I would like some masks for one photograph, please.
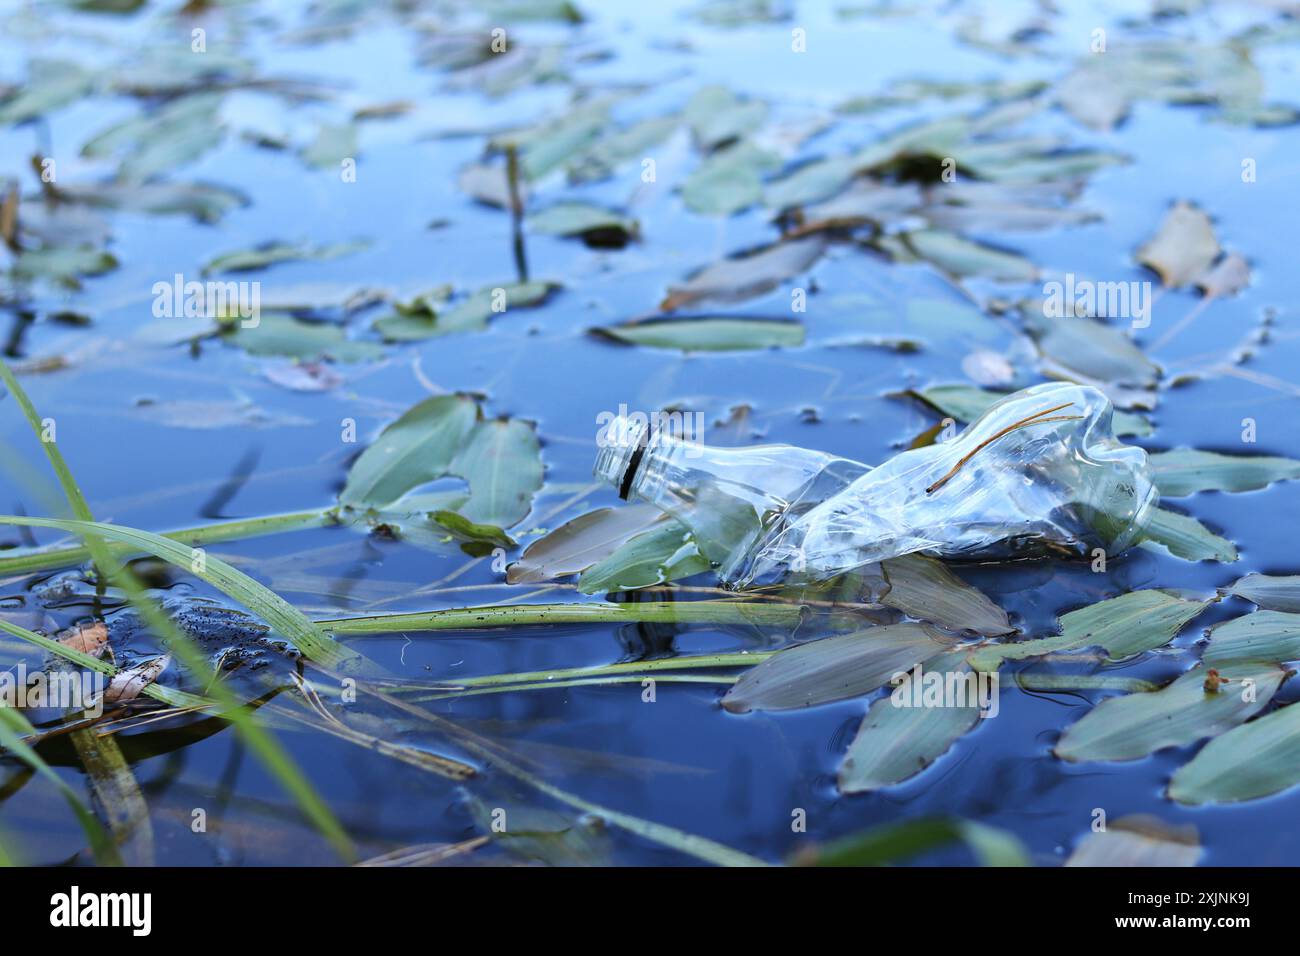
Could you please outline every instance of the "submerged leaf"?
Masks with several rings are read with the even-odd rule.
[[[923,624],[903,623],[870,628],[848,634],[824,638],[782,650],[745,673],[722,699],[723,708],[733,713],[742,713],[754,710],[780,710],[807,707],[868,694],[882,686],[897,673],[909,671],[950,648],[937,631]]]
[[[670,520],[637,534],[621,544],[611,553],[584,571],[579,579],[579,589],[586,594],[648,587],[701,573],[709,569],[710,564],[699,551],[688,529],[676,521]]]
[[[952,631],[968,630],[981,635],[996,636],[1014,633],[1005,611],[996,605],[985,595],[956,576],[940,561],[916,553],[882,561],[882,570],[889,588],[879,600],[913,618],[933,623]]]
[[[1067,761],[1098,760],[1137,760],[1165,747],[1181,747],[1224,732],[1263,710],[1288,673],[1275,665],[1243,664],[1227,669],[1221,676],[1229,680],[1217,692],[1205,689],[1207,670],[1201,666],[1189,671],[1158,692],[1132,694],[1105,700],[1064,732],[1054,752]],[[1252,693],[1244,693],[1243,686],[1251,687]]]

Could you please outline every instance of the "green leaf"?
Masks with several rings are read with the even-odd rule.
[[[1033,263],[1016,253],[1006,251],[950,233],[938,230],[920,230],[901,235],[909,249],[944,272],[956,277],[976,276],[1007,281],[1033,281],[1039,273]]]
[[[587,182],[608,177],[622,164],[648,155],[648,151],[657,146],[671,135],[679,126],[678,116],[672,115],[663,117],[651,117],[622,130],[615,130],[605,134],[594,142],[587,151],[572,161],[569,168],[571,177],[576,182]]]
[[[1095,319],[1068,315],[1048,317],[1039,312],[1031,310],[1023,313],[1027,330],[1036,343],[1041,354],[1060,370],[1073,377],[1082,376],[1087,380],[1143,388],[1154,388],[1159,375],[1159,369],[1126,334]]]
[[[1243,664],[1220,673],[1231,681],[1215,692],[1205,690],[1206,668],[1199,667],[1187,672],[1159,691],[1106,699],[1065,731],[1055,749],[1056,755],[1070,762],[1088,760],[1134,761],[1163,748],[1187,746],[1203,738],[1216,736],[1247,720],[1267,705],[1287,674],[1274,665]],[[1254,681],[1253,695],[1242,694],[1242,681]]]
[[[328,323],[303,321],[287,315],[265,312],[259,316],[256,325],[246,325],[241,321],[230,321],[222,337],[226,342],[253,355],[290,357],[307,362],[328,359],[343,363],[365,362],[382,357],[385,349],[377,343],[349,339],[342,327]]]
[[[485,328],[491,317],[515,309],[531,308],[543,304],[559,286],[552,282],[534,282],[510,283],[482,289],[438,315],[433,328],[433,335],[439,335],[454,332],[473,331]]]
[[[903,623],[870,628],[848,634],[824,638],[783,650],[744,674],[722,699],[722,706],[731,713],[742,713],[754,710],[781,710],[808,707],[867,694],[881,687],[897,673],[908,671],[951,648],[936,631],[923,624]]]
[[[203,268],[203,274],[250,271],[261,270],[282,262],[299,261],[326,261],[350,255],[369,246],[368,241],[355,241],[320,244],[282,242],[278,241],[261,244],[255,247],[219,255],[208,262]]]
[[[1127,593],[1063,615],[1060,620],[1061,633],[1057,636],[1010,644],[988,645],[977,650],[971,657],[973,666],[980,670],[995,669],[1004,660],[1018,660],[1051,653],[1080,650],[1089,647],[1101,647],[1111,659],[1121,659],[1168,644],[1189,621],[1204,611],[1210,602],[1184,600],[1166,591],[1155,589],[1145,589]]]
[[[316,168],[329,168],[338,169],[344,159],[355,159],[358,153],[358,129],[352,122],[343,124],[321,124],[313,141],[301,150],[300,156],[305,163]]]
[[[1270,456],[1246,456],[1228,455],[1188,448],[1178,448],[1171,451],[1150,453],[1154,479],[1163,497],[1180,497],[1207,490],[1238,492],[1260,489],[1276,481],[1300,477],[1300,460]]]
[[[215,222],[230,210],[248,205],[249,200],[245,195],[229,188],[194,182],[166,182],[128,183],[111,182],[103,183],[61,185],[56,188],[56,193],[61,200],[97,207],[125,210],[153,214],[177,214],[188,215],[201,222]]]
[[[597,245],[622,245],[638,234],[639,227],[636,221],[614,211],[590,203],[568,202],[553,205],[529,215],[526,221],[531,230],[544,234],[562,236],[580,236]]]
[[[518,561],[511,564],[507,572],[507,582],[511,584],[534,583],[553,580],[583,571],[612,554],[632,536],[644,530],[662,517],[662,511],[648,504],[637,504],[616,508],[600,508],[574,518],[530,544]]]
[[[763,202],[768,207],[779,211],[830,199],[846,189],[856,174],[860,165],[854,157],[831,157],[813,161],[801,166],[789,174],[767,185],[763,192]]]
[[[1261,608],[1279,611],[1300,612],[1300,576],[1273,576],[1257,573],[1249,573],[1228,587],[1220,590],[1225,593],[1232,594],[1252,602]]]
[[[479,421],[464,439],[461,447],[447,469],[449,473],[463,477],[469,486],[470,499],[460,512],[472,522],[506,528],[520,522],[530,511],[533,497],[543,484],[543,467],[534,426],[518,419]]]
[[[341,504],[364,508],[384,508],[418,486],[444,476],[477,418],[477,404],[471,397],[459,395],[441,395],[419,402],[385,429],[352,466],[340,498]]]
[[[741,256],[722,260],[693,273],[685,282],[670,287],[668,295],[660,305],[661,311],[673,311],[683,306],[705,300],[734,301],[754,297],[775,288],[783,282],[805,272],[822,254],[825,248],[825,240],[817,235],[802,239],[779,242]]]
[[[1154,508],[1140,544],[1145,547],[1158,545],[1177,557],[1192,561],[1211,560],[1223,562],[1232,562],[1238,560],[1238,551],[1232,542],[1214,533],[1195,518],[1164,509]]]
[[[586,594],[632,589],[651,586],[701,573],[709,569],[710,564],[699,552],[688,530],[677,521],[668,521],[649,530],[636,534],[617,548],[613,552],[584,571],[579,580],[579,589]]]
[[[702,87],[693,95],[684,108],[683,115],[693,134],[697,145],[704,150],[711,150],[729,141],[750,135],[759,129],[766,120],[768,108],[762,101],[742,99],[724,87],[717,85]]]
[[[13,278],[29,280],[40,279],[61,287],[75,290],[81,288],[81,278],[101,275],[116,269],[119,263],[112,254],[94,247],[82,245],[78,246],[54,246],[33,250],[26,250],[17,255],[12,266]]]
[[[1210,639],[1202,654],[1202,659],[1207,666],[1221,668],[1244,662],[1279,663],[1300,660],[1300,614],[1269,610],[1262,610],[1216,624],[1209,629]]]
[[[1184,804],[1230,803],[1264,797],[1287,790],[1300,782],[1300,704],[1291,704],[1233,729],[1211,741],[1189,762],[1173,774],[1168,791],[1170,798]]]
[[[754,205],[762,197],[762,177],[780,165],[779,157],[747,141],[741,141],[718,151],[708,157],[690,174],[681,189],[683,201],[690,210],[707,215],[728,216]]]
[[[171,101],[156,112],[133,117],[115,124],[97,135],[83,146],[82,155],[89,157],[104,157],[122,154],[118,177],[122,182],[144,182],[155,176],[191,162],[221,143],[225,133],[219,118],[223,96],[218,93],[199,93]]]
[[[956,818],[930,818],[881,825],[859,834],[849,836],[799,854],[793,862],[799,865],[840,867],[886,866],[906,861],[920,854],[955,843],[967,845],[982,866],[1030,866],[1028,853],[1019,840],[1007,832],[981,824]]]
[[[933,658],[924,669],[926,674],[938,674],[948,685],[950,675],[958,675],[963,682],[959,686],[968,694],[964,706],[902,706],[894,699],[897,694],[910,692],[910,684],[877,700],[868,711],[838,770],[838,786],[842,793],[863,793],[894,785],[920,773],[950,748],[955,741],[974,727],[979,720],[980,708],[977,693],[966,681],[988,680],[996,690],[996,683],[986,676],[979,676],[967,666],[965,654],[958,652]]]
[[[989,636],[1005,635],[1014,632],[1005,611],[997,606],[985,595],[956,576],[940,561],[917,553],[883,561],[881,567],[889,588],[879,599],[881,603],[896,608],[912,618],[933,623],[952,631],[968,631]]]
[[[657,348],[674,348],[686,351],[736,351],[801,346],[805,339],[805,329],[800,322],[788,320],[715,317],[641,320],[593,329],[593,333],[619,342]]]
[[[1196,865],[1202,852],[1195,827],[1172,827],[1153,817],[1142,815],[1134,815],[1109,822],[1104,830],[1088,833],[1063,865],[1073,867],[1187,867]]]
[[[0,124],[6,125],[24,122],[49,113],[82,97],[92,89],[95,75],[73,62],[60,60],[36,59],[30,63],[28,82],[13,95],[0,104]]]

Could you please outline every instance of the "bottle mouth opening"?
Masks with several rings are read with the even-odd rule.
[[[607,482],[617,488],[619,497],[623,500],[627,500],[637,473],[652,438],[652,429],[649,423],[631,421],[621,416],[610,423],[593,469],[594,476]]]

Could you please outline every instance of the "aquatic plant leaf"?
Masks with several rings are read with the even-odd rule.
[[[933,623],[952,631],[968,630],[981,635],[998,636],[1014,632],[1005,611],[996,605],[985,595],[956,576],[940,561],[916,553],[883,561],[882,570],[889,589],[879,599],[880,603],[896,608],[912,618]]]
[[[593,204],[580,202],[568,202],[550,206],[529,215],[526,221],[531,230],[545,234],[563,236],[581,236],[599,245],[622,245],[638,234],[639,228],[637,221],[616,212]]]
[[[1071,116],[1090,128],[1105,131],[1111,130],[1128,116],[1130,105],[1129,95],[1123,84],[1112,77],[1107,69],[1084,67],[1073,71],[1063,80],[1056,91],[1057,101]]]
[[[476,822],[502,849],[526,861],[543,863],[552,866],[608,866],[610,858],[610,834],[603,826],[589,818],[576,816],[535,806],[503,793],[494,793],[486,800],[467,792],[466,797]]]
[[[1279,663],[1300,660],[1300,614],[1273,610],[1261,610],[1214,625],[1209,630],[1210,639],[1201,656],[1207,666],[1221,668],[1240,662],[1258,662]]]
[[[695,272],[684,282],[669,288],[669,293],[660,306],[661,311],[673,311],[683,306],[706,300],[735,301],[757,296],[806,271],[824,253],[825,241],[820,237],[813,237],[777,243],[739,257],[724,259]]]
[[[903,218],[918,209],[922,203],[922,195],[919,187],[912,183],[890,184],[868,179],[860,179],[854,185],[833,198],[807,206],[801,210],[801,224],[792,231],[796,236],[822,230],[852,228],[868,224],[882,224]]]
[[[444,476],[477,419],[477,404],[471,397],[460,395],[441,395],[419,402],[385,429],[351,466],[344,489],[340,495],[340,503],[354,507],[382,509],[418,486]]]
[[[711,565],[699,551],[688,529],[676,521],[667,521],[648,530],[638,533],[620,545],[610,554],[582,572],[578,582],[579,590],[588,594],[653,586],[708,571]]]
[[[1291,788],[1300,783],[1300,705],[1290,704],[1254,720],[1236,727],[1211,741],[1190,761],[1174,773],[1168,789],[1169,798],[1183,804],[1230,803],[1265,797]]]
[[[779,211],[829,200],[845,190],[850,184],[861,166],[855,157],[830,157],[813,161],[799,167],[790,173],[766,185],[763,189],[762,197],[765,207]]]
[[[320,126],[313,141],[301,150],[300,156],[307,165],[317,168],[338,168],[344,159],[355,159],[358,153],[358,130],[354,123],[324,124]]]
[[[699,89],[684,106],[683,115],[699,148],[708,151],[732,140],[750,135],[761,127],[766,119],[768,107],[762,101],[743,99],[722,86],[712,85]]]
[[[131,414],[135,417],[169,428],[201,429],[302,427],[313,423],[311,419],[285,412],[270,411],[245,398],[226,401],[220,400],[213,401],[181,399],[161,401],[141,398],[131,406]]]
[[[950,275],[957,277],[976,276],[1007,281],[1032,281],[1038,276],[1037,268],[1028,260],[1018,254],[1006,251],[941,230],[921,230],[902,234],[903,241],[914,253]]]
[[[461,190],[477,201],[496,208],[509,209],[512,204],[509,182],[506,166],[502,164],[473,163],[463,168],[458,177],[458,185]],[[529,194],[526,182],[519,182],[518,186],[521,203],[526,204]]]
[[[979,670],[994,670],[1005,660],[1018,660],[1050,653],[1081,650],[1088,647],[1101,647],[1111,659],[1121,659],[1163,646],[1171,641],[1188,622],[1204,611],[1210,602],[1184,600],[1169,592],[1157,589],[1143,589],[1124,594],[1063,615],[1060,619],[1060,635],[1008,644],[986,645],[971,655],[972,664]]]
[[[227,323],[222,339],[252,355],[289,357],[308,362],[328,359],[342,363],[353,363],[374,360],[385,354],[383,348],[379,343],[350,340],[342,327],[328,323],[303,321],[287,315],[271,313],[260,315],[256,325],[245,325],[241,320]]]
[[[801,852],[791,861],[796,865],[835,867],[885,866],[904,862],[923,853],[953,844],[963,844],[969,848],[982,866],[1031,866],[1028,851],[1015,836],[1005,831],[964,819],[939,817],[884,824]]]
[[[1149,267],[1159,275],[1164,286],[1171,288],[1179,288],[1189,284],[1205,273],[1219,254],[1220,248],[1208,215],[1198,207],[1180,200],[1167,213],[1155,236],[1137,250],[1137,261]]]
[[[1138,542],[1143,548],[1158,545],[1177,557],[1192,561],[1211,560],[1223,562],[1237,561],[1239,555],[1236,546],[1230,541],[1216,534],[1195,518],[1165,509],[1155,508],[1152,513],[1142,540]]]
[[[94,158],[121,155],[117,178],[124,182],[144,182],[157,175],[193,161],[220,144],[226,133],[220,119],[222,95],[218,93],[199,93],[169,102],[155,112],[129,118],[113,125],[96,135],[82,147],[82,155]]]
[[[507,313],[511,310],[530,308],[542,305],[559,286],[552,282],[531,281],[519,283],[507,283],[499,286],[481,289],[470,296],[450,306],[446,311],[439,314],[434,324],[433,334],[438,335],[484,329],[491,317]]]
[[[674,348],[686,351],[735,351],[802,346],[806,337],[802,323],[792,320],[715,317],[643,320],[596,328],[591,331],[602,337],[630,344],[661,348]]]
[[[471,522],[505,528],[513,526],[528,515],[534,494],[542,487],[543,469],[537,436],[532,424],[518,419],[478,421],[462,441],[462,445],[447,468],[449,473],[466,479],[470,492],[469,502],[459,510]]]
[[[11,271],[14,278],[25,280],[40,279],[61,287],[75,290],[81,288],[81,278],[102,275],[117,268],[120,262],[112,254],[92,246],[54,246],[39,249],[22,251],[14,260]]]
[[[1235,253],[1227,253],[1218,262],[1196,277],[1194,284],[1208,297],[1220,297],[1233,295],[1250,284],[1251,273],[1249,263],[1245,258]]]
[[[1070,867],[1190,867],[1196,865],[1202,853],[1197,831],[1194,826],[1174,827],[1148,815],[1132,815],[1108,822],[1104,830],[1089,833],[1076,847],[1064,865]]]
[[[731,713],[742,713],[754,710],[781,710],[808,707],[867,694],[881,687],[897,673],[908,671],[951,648],[937,632],[923,624],[903,623],[870,628],[847,634],[824,638],[782,650],[744,674],[722,699],[722,706]]]
[[[945,415],[964,422],[973,421],[994,403],[1004,397],[1006,393],[988,391],[977,387],[964,385],[940,385],[905,393],[924,402]],[[1113,424],[1116,434],[1122,436],[1132,435],[1144,437],[1154,433],[1154,428],[1146,418],[1132,413],[1116,411],[1113,417]]]
[[[1282,457],[1229,455],[1188,448],[1178,448],[1165,452],[1154,452],[1149,455],[1154,479],[1163,497],[1180,497],[1208,490],[1231,492],[1257,490],[1277,481],[1300,477],[1300,460]]]
[[[111,182],[105,183],[60,185],[56,191],[61,200],[99,207],[157,214],[175,214],[188,215],[201,222],[215,222],[230,210],[248,205],[249,200],[245,195],[233,189],[197,182],[166,182],[128,183]]]
[[[534,583],[552,580],[583,571],[612,554],[627,540],[662,518],[662,511],[648,504],[634,504],[616,508],[602,508],[577,516],[529,545],[518,560],[510,565],[507,571],[507,582],[511,584]]]
[[[1024,314],[1026,328],[1038,347],[1040,354],[1061,372],[1075,378],[1081,376],[1090,381],[1146,389],[1154,388],[1159,376],[1159,369],[1129,337],[1117,329],[1092,318],[1064,315],[1050,317],[1030,311]]]
[[[1139,759],[1163,748],[1187,746],[1203,738],[1216,736],[1249,719],[1266,706],[1288,673],[1275,665],[1241,664],[1220,671],[1229,681],[1216,692],[1205,690],[1207,669],[1201,666],[1188,671],[1159,691],[1126,695],[1105,700],[1067,729],[1053,751],[1066,761],[1101,760],[1121,761]],[[1253,681],[1251,694],[1242,691],[1244,681]]]
[[[650,117],[624,129],[614,130],[605,133],[592,143],[587,150],[570,162],[569,167],[570,178],[576,182],[589,182],[608,177],[621,165],[634,159],[640,159],[646,156],[649,150],[657,146],[669,137],[679,127],[679,118],[675,115],[661,117]]]
[[[960,652],[933,658],[924,668],[926,674],[936,674],[948,684],[949,673],[959,675],[968,698],[962,706],[898,705],[894,695],[907,695],[901,699],[911,702],[910,688],[906,686],[874,702],[865,716],[838,769],[838,785],[841,793],[863,793],[894,785],[919,774],[949,749],[955,741],[974,727],[979,719],[980,710],[977,693],[966,682],[977,677],[966,663],[965,654]]]
[[[28,82],[0,104],[0,125],[21,123],[49,113],[82,97],[92,89],[96,79],[95,74],[82,68],[74,62],[61,60],[35,59],[30,63]]]
[[[1220,588],[1221,592],[1235,595],[1249,601],[1264,609],[1288,612],[1300,612],[1300,576],[1295,575],[1283,576],[1267,575],[1253,572],[1244,576],[1226,588]]]
[[[728,216],[756,204],[762,196],[762,180],[764,175],[779,167],[779,156],[748,141],[740,141],[717,151],[704,159],[688,177],[681,187],[682,199],[689,209],[707,215]]]
[[[236,272],[260,270],[279,263],[294,261],[326,261],[353,254],[367,247],[369,243],[363,240],[318,244],[273,241],[251,248],[223,254],[212,259],[203,268],[203,274]]]

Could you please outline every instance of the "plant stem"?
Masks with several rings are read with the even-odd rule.
[[[316,622],[323,628],[338,634],[373,634],[412,631],[463,630],[528,625],[619,623],[742,623],[793,627],[804,621],[804,609],[797,605],[716,601],[688,601],[684,602],[654,602],[485,606],[325,620]]]
[[[313,527],[324,527],[338,522],[334,508],[278,514],[216,523],[162,533],[161,536],[192,545],[235,540]],[[52,548],[14,550],[0,556],[0,576],[20,574],[71,566],[90,560],[90,552],[84,545]],[[139,553],[126,545],[114,544],[109,546],[114,557],[120,558]]]

